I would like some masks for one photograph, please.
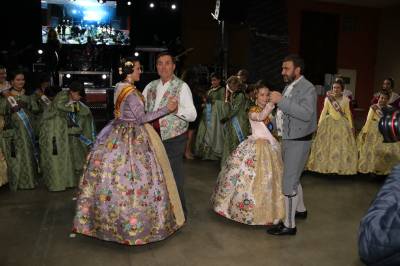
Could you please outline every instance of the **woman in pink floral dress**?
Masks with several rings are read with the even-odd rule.
[[[170,98],[166,107],[160,109],[154,112],[145,113],[142,94],[132,84],[139,79],[141,71],[139,61],[127,61],[122,67],[122,74],[126,77],[125,81],[117,85],[115,93],[115,119],[106,126],[100,133],[92,150],[89,154],[86,168],[80,182],[78,198],[73,230],[75,232],[105,240],[130,245],[140,245],[165,239],[179,229],[184,223],[185,219],[174,179],[165,150],[159,137],[152,127],[146,123],[176,110],[177,103],[175,98]]]
[[[272,135],[267,127],[270,122],[269,116],[275,105],[268,103],[269,91],[265,86],[261,85],[256,88],[256,106],[251,107],[249,111],[249,118],[252,130],[252,134],[236,148],[228,158],[221,171],[218,178],[217,184],[212,197],[212,202],[214,211],[227,218],[238,222],[250,225],[262,225],[277,224],[280,220],[284,218],[284,199],[281,191],[282,183],[283,166],[280,148],[280,144]]]

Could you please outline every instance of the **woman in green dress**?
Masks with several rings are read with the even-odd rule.
[[[231,76],[227,81],[225,97],[223,108],[223,112],[224,116],[221,120],[221,122],[224,126],[224,145],[221,162],[222,166],[231,153],[249,134],[250,128],[247,110],[248,112],[249,102],[243,90],[243,84],[237,76]]]
[[[79,82],[72,82],[68,91],[61,91],[54,99],[48,109],[44,112],[41,120],[39,138],[41,153],[40,160],[43,177],[45,184],[50,191],[61,191],[78,185],[79,179],[82,173],[87,153],[95,138],[93,119],[90,109],[80,101],[85,94],[83,85]]]
[[[5,158],[2,151],[3,142],[3,138],[0,138],[0,186],[2,186],[8,183],[7,165],[6,162]],[[4,91],[9,89],[10,86],[8,81],[7,80],[7,71],[5,67],[0,65],[0,92]],[[4,116],[0,114],[0,136],[2,136],[2,131],[4,127]]]
[[[39,114],[41,114],[50,106],[51,102],[51,100],[55,97],[49,97],[48,92],[50,89],[50,78],[47,74],[43,74],[40,78],[38,87],[32,95],[33,99],[38,103],[41,113]],[[40,121],[40,115],[38,118],[39,118]]]
[[[0,186],[2,186],[8,183],[7,165],[6,160],[4,156],[1,147],[0,149]],[[2,131],[4,127],[4,117],[0,115],[0,136],[2,133]],[[3,140],[4,139],[0,138],[0,147],[4,146],[3,145]]]
[[[16,71],[11,76],[11,89],[3,93],[0,102],[0,113],[4,118],[4,127],[0,134],[2,138],[2,148],[8,167],[9,185],[11,190],[15,191],[19,189],[32,189],[37,185],[38,165],[38,160],[39,154],[34,131],[34,115],[39,112],[39,108],[36,102],[29,96],[25,95],[25,77],[23,71]]]
[[[195,147],[195,154],[202,159],[207,160],[220,160],[222,156],[224,135],[223,137],[223,126],[220,121],[222,119],[223,115],[224,100],[225,88],[221,86],[221,77],[215,73],[210,74],[211,80],[211,87],[207,94],[203,111],[196,138]]]

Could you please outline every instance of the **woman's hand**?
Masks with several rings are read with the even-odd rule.
[[[275,104],[271,102],[269,102],[265,105],[264,109],[268,110],[270,112],[275,108]]]
[[[378,104],[373,104],[371,107],[375,112],[378,108],[379,110],[379,108]]]

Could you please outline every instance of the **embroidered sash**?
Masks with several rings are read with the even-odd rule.
[[[68,112],[67,114],[69,118],[73,123],[74,125],[78,127],[79,126],[77,117],[75,112]],[[83,143],[87,146],[89,146],[93,144],[93,141],[84,136],[83,134],[79,134],[79,136],[78,136],[82,143]],[[92,131],[92,136],[93,134],[93,129]]]
[[[18,117],[22,122],[25,128],[26,129],[32,144],[33,148],[33,154],[35,159],[38,164],[39,160],[39,152],[35,138],[34,131],[30,121],[27,115],[23,109],[21,107],[16,113]],[[13,96],[10,96],[7,99],[12,108],[18,106],[17,102]]]
[[[205,107],[206,107],[206,115],[207,127],[210,128],[211,128],[211,123],[212,109],[212,105],[209,103],[207,103]]]
[[[342,116],[346,118],[345,114],[342,108],[336,99],[332,96],[327,96],[328,99],[336,111],[340,113]]]
[[[233,116],[235,117],[232,117],[231,121],[236,134],[239,141],[240,142],[242,142],[245,138],[239,123],[239,121],[237,117],[238,116]]]
[[[128,86],[126,87],[120,91],[117,97],[116,104],[115,103],[115,108],[114,112],[115,118],[119,118],[121,115],[121,110],[120,110],[122,102],[124,101],[129,94],[135,90],[132,86]]]

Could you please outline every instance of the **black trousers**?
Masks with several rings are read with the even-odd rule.
[[[187,137],[185,133],[174,138],[163,141],[167,154],[169,160],[171,165],[177,187],[181,202],[185,215],[187,214],[186,203],[184,193],[184,179],[183,162],[184,150],[185,152]]]

